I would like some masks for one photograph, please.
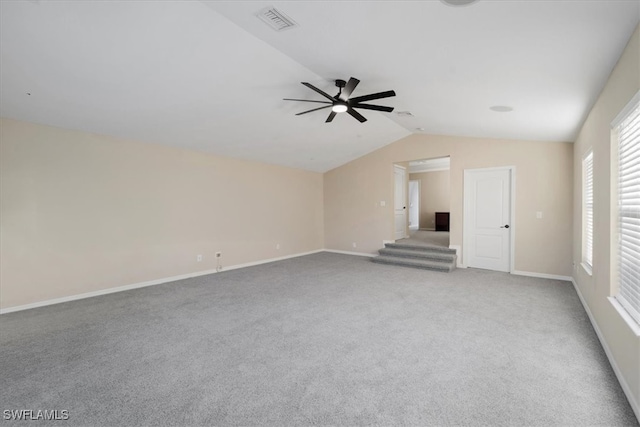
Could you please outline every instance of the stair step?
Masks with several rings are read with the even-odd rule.
[[[396,265],[418,268],[426,269],[445,272],[451,272],[455,267],[455,262],[440,262],[432,260],[412,258],[408,258],[389,256],[381,255],[370,259],[373,262],[385,264]]]
[[[419,245],[398,243],[387,243],[384,248],[398,249],[416,251],[425,251],[446,253],[455,255],[456,253],[455,249],[451,249],[446,247],[438,246]]]
[[[435,260],[440,260],[450,262],[454,262],[456,258],[455,250],[453,253],[434,250],[436,251],[428,250],[416,250],[391,247],[386,247],[379,250],[380,255],[408,258],[430,259]]]

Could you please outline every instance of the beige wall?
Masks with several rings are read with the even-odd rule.
[[[505,166],[516,166],[515,237],[515,270],[569,276],[571,272],[573,145],[569,143],[532,142],[414,134],[324,174],[325,244],[328,249],[352,250],[351,242],[356,242],[360,252],[373,254],[381,247],[383,240],[393,240],[393,197],[393,163],[428,158],[451,156],[450,179],[451,245],[462,245],[463,169]],[[543,211],[543,219],[536,219],[536,211]],[[387,201],[385,208],[380,206],[380,201]]]
[[[574,275],[576,283],[603,336],[635,402],[636,415],[640,416],[640,339],[624,321],[607,298],[613,294],[611,277],[612,265],[611,225],[613,204],[610,199],[612,182],[611,175],[611,122],[640,88],[640,29],[636,28],[635,32],[583,126],[575,144],[574,159],[574,226],[573,259],[576,265]],[[582,185],[581,169],[583,157],[591,148],[594,154],[594,235],[593,276],[587,274],[580,265],[581,255],[582,215],[581,211],[582,199],[581,195]]]
[[[321,249],[323,245],[323,174],[220,157],[183,150],[3,119],[0,125],[1,240],[0,283],[1,308],[9,307],[179,275],[215,269],[215,251],[221,251],[223,267]],[[203,262],[196,262],[197,254],[203,254]]]
[[[450,206],[450,187],[449,170],[444,171],[436,171],[410,174],[410,180],[415,180],[420,181],[420,197],[419,220],[419,225],[421,229],[435,229],[435,212],[449,212]]]

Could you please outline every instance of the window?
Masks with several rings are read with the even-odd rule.
[[[594,225],[593,218],[593,153],[591,150],[584,159],[582,167],[583,175],[583,231],[582,254],[582,260],[583,266],[588,273],[591,274],[593,262],[593,231]]]
[[[617,221],[616,227],[617,241],[616,255],[617,293],[615,297],[630,315],[640,324],[640,91],[615,120],[613,124],[614,146],[617,150],[617,163],[613,169],[617,169],[617,211],[615,217]]]

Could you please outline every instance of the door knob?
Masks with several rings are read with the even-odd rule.
[[[505,225],[500,227],[501,228],[506,228],[507,229],[511,227],[509,225]]]

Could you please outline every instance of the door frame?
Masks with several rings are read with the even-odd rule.
[[[393,184],[394,188],[393,201],[394,229],[393,235],[394,237],[394,241],[409,237],[407,232],[408,226],[408,212],[406,208],[408,193],[408,172],[406,167],[397,164],[393,164]],[[404,177],[403,187],[404,189],[404,206],[405,204],[404,213],[404,226],[403,237],[399,238],[396,238],[395,227],[395,200],[396,196],[395,191],[395,172],[397,168],[403,171]]]
[[[503,167],[477,168],[469,169],[464,169],[463,190],[463,246],[462,250],[463,258],[462,267],[467,269],[467,263],[469,247],[469,233],[471,217],[469,212],[470,206],[470,202],[468,199],[470,195],[466,188],[469,181],[469,174],[475,172],[480,172],[501,171],[508,170],[510,178],[510,203],[509,201],[510,216],[509,269],[509,273],[513,274],[515,270],[515,239],[516,229],[515,210],[516,188],[516,166],[505,166]]]
[[[417,184],[417,193],[418,203],[417,210],[418,208],[417,217],[417,222],[418,228],[417,226],[416,230],[419,230],[420,228],[421,196],[420,198],[421,188],[421,180],[413,180],[409,179],[408,182],[407,198],[409,199],[408,202],[409,207],[408,212],[409,221],[410,221],[411,213],[410,205],[411,203],[410,196],[410,192],[411,182],[416,182]],[[409,224],[409,228],[411,231],[411,227]]]

